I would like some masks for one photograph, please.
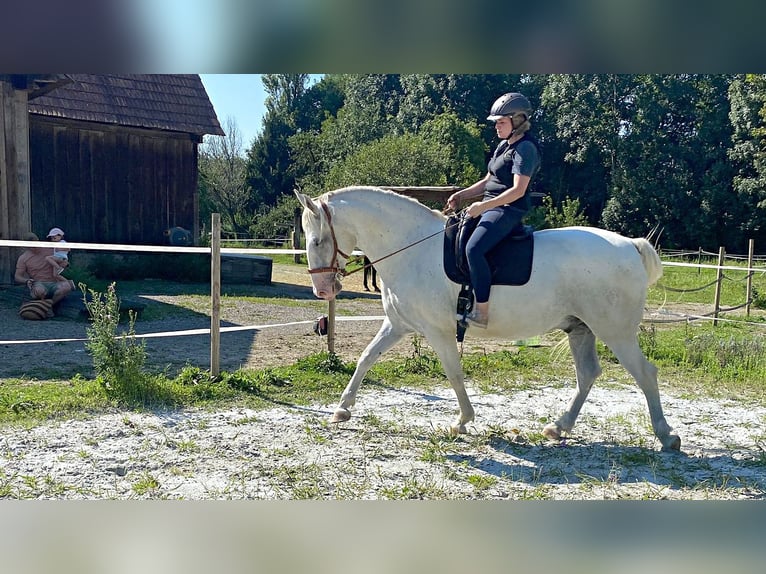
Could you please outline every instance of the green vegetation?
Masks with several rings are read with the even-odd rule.
[[[133,368],[116,370],[107,360],[95,380],[87,380],[79,376],[70,381],[43,381],[32,384],[23,380],[5,380],[0,383],[0,423],[31,425],[53,418],[74,418],[119,407],[133,409],[200,407],[215,408],[225,404],[238,404],[257,409],[278,404],[304,405],[336,402],[349,379],[356,365],[344,362],[336,355],[323,352],[308,356],[291,365],[260,370],[225,371],[216,379],[206,370],[188,365],[175,378],[145,374]],[[690,396],[736,397],[742,400],[763,403],[766,394],[766,350],[759,334],[742,327],[699,325],[685,325],[642,331],[640,341],[648,357],[660,368],[660,383]],[[467,376],[480,388],[488,392],[508,392],[556,382],[565,385],[574,378],[570,357],[552,360],[551,348],[543,346],[465,355],[463,362]],[[445,385],[446,381],[434,354],[419,345],[411,357],[379,361],[368,374],[365,385],[398,388],[413,386],[426,389]],[[630,382],[630,377],[605,348],[600,349],[604,373],[600,379]],[[439,458],[440,446],[435,444],[423,458]]]
[[[498,144],[493,125],[486,120],[488,109],[498,96],[509,91],[523,91],[535,108],[531,129],[543,147],[541,169],[530,191],[543,193],[542,207],[530,216],[537,227],[554,227],[579,220],[634,236],[644,236],[651,228],[663,228],[662,243],[665,248],[703,248],[714,252],[721,244],[731,253],[746,253],[749,238],[761,249],[766,240],[765,166],[766,74],[328,74],[312,85],[307,74],[263,74],[268,106],[260,134],[245,149],[235,125],[226,125],[227,138],[207,137],[200,151],[200,221],[207,222],[211,212],[221,213],[224,230],[262,238],[284,237],[294,212],[293,189],[313,195],[347,184],[394,185],[469,185],[486,173],[487,155]]]
[[[703,303],[709,305],[714,303],[717,273],[717,269],[663,265],[663,275],[658,284],[649,289],[647,300],[652,305],[687,303]],[[742,271],[730,269],[724,270],[721,286],[721,306],[727,308],[742,305],[746,302],[747,272],[747,263],[740,260],[726,259],[724,267],[743,267]],[[766,309],[766,272],[755,272],[752,277],[752,308]],[[718,266],[718,259],[706,256],[694,258],[663,258],[663,261],[670,263],[700,264]]]
[[[276,404],[304,405],[336,402],[356,366],[326,352],[307,356],[291,365],[257,370],[242,369],[212,377],[208,371],[188,364],[175,377],[148,371],[144,346],[136,339],[123,336],[133,334],[134,315],[121,327],[117,313],[118,303],[114,284],[101,294],[91,290],[88,308],[93,318],[88,334],[87,348],[92,357],[95,376],[91,379],[79,375],[65,381],[51,371],[50,380],[34,381],[7,379],[0,382],[0,423],[31,425],[53,418],[75,418],[116,408],[141,410],[146,409],[195,407],[212,408],[226,404],[242,404],[255,409]],[[639,343],[649,359],[660,369],[660,383],[690,396],[734,397],[763,404],[766,393],[766,344],[763,339],[764,320],[761,312],[748,320],[742,315],[727,314],[717,327],[709,321],[685,321],[645,324],[639,334]],[[569,385],[574,373],[563,333],[552,333],[543,338],[546,345],[514,347],[491,353],[468,353],[462,358],[466,376],[482,390],[500,392],[519,390],[542,384]],[[441,365],[422,337],[412,337],[412,352],[403,358],[378,361],[367,375],[365,384],[390,388],[413,387],[428,389],[447,384]],[[709,270],[667,266],[663,284],[688,290],[707,282]],[[599,381],[631,382],[630,377],[600,341],[597,347],[604,372]],[[167,311],[199,312],[208,305],[206,295],[192,293]],[[728,305],[745,300],[741,282],[726,282],[721,304]],[[659,286],[650,290],[651,307],[660,304],[667,295]],[[423,457],[441,458],[444,444],[438,440]],[[753,283],[766,292],[763,276],[756,276]],[[683,298],[697,298],[699,293],[684,293]],[[223,303],[237,304],[233,295]],[[299,305],[316,302],[296,301]]]

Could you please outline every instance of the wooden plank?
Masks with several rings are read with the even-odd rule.
[[[15,90],[13,94],[13,134],[15,157],[15,186],[11,187],[9,197],[14,199],[9,204],[9,224],[10,232],[20,237],[31,229],[31,205],[30,186],[28,102],[26,90]]]
[[[392,191],[416,199],[422,203],[435,204],[445,204],[448,197],[453,193],[463,188],[453,186],[437,187],[427,186],[380,186],[384,189]]]
[[[194,214],[198,213],[196,179],[196,144],[188,136],[168,135],[149,130],[123,129],[92,123],[63,120],[58,122],[32,114],[32,123],[35,127],[32,135],[34,152],[29,154],[33,161],[32,217],[35,232],[46,232],[53,225],[62,226],[71,236],[83,241],[144,244],[163,243],[165,230],[177,226],[192,229],[199,225]]]
[[[0,85],[0,137],[2,148],[0,155],[0,205],[3,214],[0,220],[0,238],[21,238],[31,230],[31,205],[29,178],[29,128],[27,108],[27,91],[14,89],[10,83],[2,81]],[[19,253],[17,249],[2,249],[0,253],[0,283],[11,282],[15,260]]]
[[[6,147],[7,129],[6,130],[7,101],[11,91],[11,86],[8,82],[0,81],[0,239],[15,239],[10,234],[7,170],[8,159]],[[12,282],[12,248],[2,247],[0,251],[0,283]]]
[[[271,258],[256,255],[236,254],[228,254],[221,257],[221,281],[228,284],[271,284],[272,280],[272,274],[273,262]]]

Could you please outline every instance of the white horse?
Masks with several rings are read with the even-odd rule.
[[[635,379],[646,398],[653,428],[664,450],[679,450],[681,441],[665,420],[657,384],[657,368],[644,357],[636,339],[643,312],[647,288],[663,275],[658,254],[645,238],[630,239],[609,231],[583,227],[535,231],[534,261],[529,281],[523,286],[492,286],[487,329],[468,328],[468,336],[523,339],[558,328],[567,333],[576,371],[576,391],[563,415],[542,430],[547,438],[558,439],[572,428],[595,379],[601,372],[596,350],[596,335],[606,344]],[[341,280],[348,255],[358,247],[375,263],[382,282],[382,301],[385,317],[381,328],[363,352],[331,420],[336,423],[349,420],[360,383],[377,359],[410,332],[423,334],[439,358],[459,402],[460,416],[451,429],[454,433],[466,433],[465,425],[474,419],[474,411],[464,386],[464,376],[456,340],[456,303],[460,287],[445,276],[442,251],[444,215],[402,195],[372,187],[350,187],[325,193],[315,200],[295,191],[304,209],[301,219],[306,238],[307,258],[315,296],[330,301],[341,291]]]

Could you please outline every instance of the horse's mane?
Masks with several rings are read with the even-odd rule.
[[[416,199],[397,193],[393,191],[373,186],[350,186],[333,190],[324,193],[317,199],[322,199],[327,202],[334,197],[341,197],[345,194],[380,194],[390,197],[395,201],[400,201],[405,205],[410,205],[432,215],[442,221],[446,218],[440,211],[431,208],[425,205]]]

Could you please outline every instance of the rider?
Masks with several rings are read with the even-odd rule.
[[[522,93],[512,92],[500,96],[492,106],[488,120],[494,121],[497,134],[501,140],[488,163],[488,172],[485,177],[470,186],[451,195],[448,199],[448,206],[454,210],[462,200],[483,196],[481,200],[471,203],[466,209],[467,217],[481,217],[466,246],[466,255],[476,302],[471,312],[466,318],[469,324],[481,328],[486,328],[488,321],[489,298],[491,283],[491,270],[486,257],[489,251],[517,226],[530,208],[527,189],[540,167],[540,154],[537,141],[528,134],[533,109],[527,98]]]

